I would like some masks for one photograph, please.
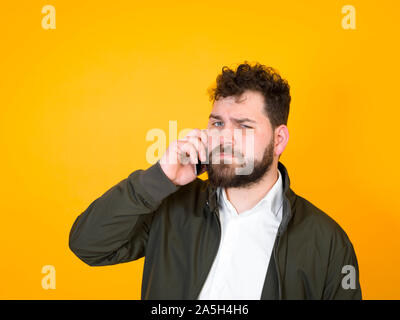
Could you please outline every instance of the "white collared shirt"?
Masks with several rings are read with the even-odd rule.
[[[254,207],[239,214],[228,199],[224,188],[217,188],[222,235],[219,248],[216,257],[198,298],[200,300],[235,300],[239,299],[248,300],[260,300],[269,262],[278,228],[282,218],[282,177],[278,168],[278,178],[276,182],[264,198],[259,201]]]

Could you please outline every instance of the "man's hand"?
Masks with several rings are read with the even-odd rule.
[[[170,180],[176,185],[185,185],[196,179],[196,164],[199,158],[201,162],[206,162],[208,158],[207,150],[208,140],[207,130],[194,129],[187,134],[184,139],[177,140],[171,143],[166,151],[160,160],[160,164],[163,171]]]

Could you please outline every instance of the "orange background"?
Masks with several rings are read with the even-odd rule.
[[[135,170],[147,168],[146,150],[154,142],[145,140],[147,132],[156,127],[168,132],[169,121],[178,121],[178,131],[187,128],[205,128],[211,107],[206,91],[224,65],[232,67],[245,60],[262,63],[276,68],[291,85],[292,101],[289,122],[290,141],[281,159],[288,169],[293,189],[334,218],[346,231],[355,247],[359,262],[361,285],[364,299],[399,299],[400,277],[398,183],[400,179],[398,140],[399,105],[398,101],[399,47],[397,38],[400,33],[397,14],[400,8],[398,1],[287,1],[153,1],[147,4],[143,1],[24,1],[2,3],[1,14],[1,110],[0,114],[1,146],[1,222],[0,226],[1,262],[0,299],[140,299],[143,260],[107,267],[88,267],[68,249],[68,235],[73,222],[95,199]],[[356,8],[356,30],[343,30],[341,7],[349,3]],[[46,30],[41,27],[42,6],[52,4],[56,10],[56,30]],[[44,290],[41,285],[43,265],[53,265],[56,270],[56,289]]]

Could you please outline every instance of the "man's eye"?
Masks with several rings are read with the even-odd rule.
[[[217,124],[223,123],[219,121],[217,122],[215,122],[213,123],[214,127],[216,125],[218,127],[218,125],[215,124]]]
[[[252,127],[245,125],[241,125],[245,128],[251,129]]]

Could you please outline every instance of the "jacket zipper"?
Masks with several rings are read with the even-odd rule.
[[[277,250],[279,246],[280,240],[280,234],[278,230],[278,232],[276,242],[276,246],[275,246],[273,251],[274,253],[275,266],[277,274],[278,282],[278,299],[281,300],[282,300],[281,283],[281,279],[279,267],[278,261]]]

